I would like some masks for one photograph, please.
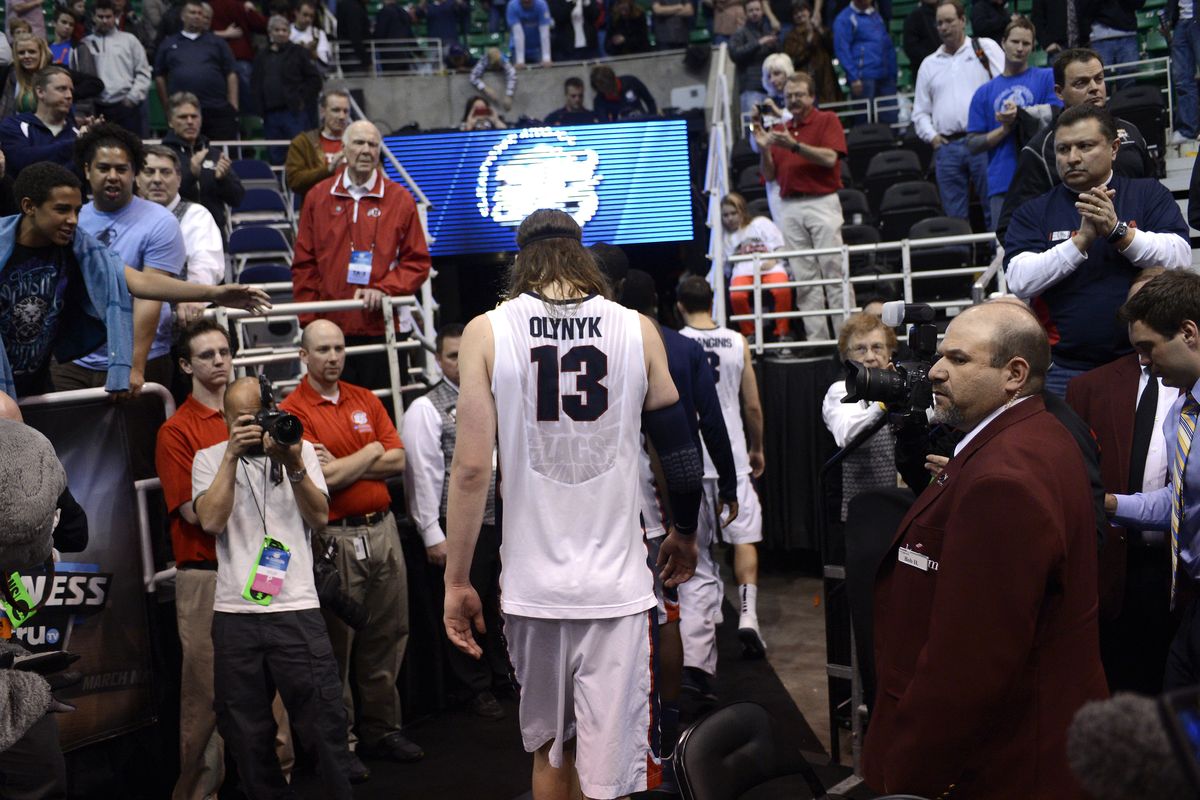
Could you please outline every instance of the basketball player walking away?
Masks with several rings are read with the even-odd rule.
[[[762,509],[751,479],[763,473],[763,414],[748,344],[739,332],[717,326],[710,313],[713,297],[710,285],[697,275],[682,279],[676,293],[678,310],[687,325],[679,332],[702,346],[713,369],[716,387],[733,451],[738,481],[737,491],[738,515],[731,523],[721,529],[717,517],[717,472],[706,448],[705,453],[705,494],[697,539],[700,555],[695,579],[680,589],[680,611],[685,661],[685,686],[702,695],[712,695],[708,685],[715,672],[717,656],[715,630],[721,616],[722,585],[716,565],[709,552],[719,529],[724,540],[734,548],[734,573],[739,586],[740,612],[738,631],[746,657],[762,658],[767,648],[759,630],[756,605],[758,562],[756,544],[762,540]]]
[[[532,780],[534,800],[565,800],[580,793],[593,800],[608,800],[657,787],[661,776],[653,698],[651,646],[655,599],[640,522],[638,480],[642,430],[651,439],[663,465],[675,524],[660,548],[658,567],[667,586],[679,585],[693,574],[697,555],[694,535],[702,490],[702,466],[668,369],[663,344],[649,321],[605,298],[609,287],[581,242],[581,229],[565,212],[542,209],[525,218],[516,235],[520,251],[511,269],[506,302],[467,325],[461,344],[457,442],[451,470],[448,509],[445,623],[450,642],[477,658],[482,652],[474,634],[484,630],[480,601],[468,577],[492,469],[492,449],[498,440],[503,512],[501,595],[508,649],[521,688],[520,721],[525,749],[534,754]]]

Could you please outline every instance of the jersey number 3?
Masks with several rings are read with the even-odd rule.
[[[597,420],[608,408],[608,388],[601,383],[608,370],[606,353],[591,345],[574,346],[559,358],[557,346],[545,345],[531,349],[531,360],[537,367],[536,396],[537,421],[542,422],[559,421],[560,409],[576,422],[588,422]],[[562,395],[560,402],[559,387],[560,372],[576,373],[576,392]]]

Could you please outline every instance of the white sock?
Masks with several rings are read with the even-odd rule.
[[[757,616],[756,602],[757,596],[757,586],[754,584],[741,584],[739,587],[739,593],[741,600],[741,613]]]

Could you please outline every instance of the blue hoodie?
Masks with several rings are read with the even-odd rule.
[[[72,169],[77,130],[70,124],[65,125],[56,136],[36,114],[27,112],[12,115],[0,121],[0,147],[7,157],[7,171],[14,176],[30,164],[41,161],[49,161]]]
[[[836,55],[846,74],[848,83],[863,79],[894,79],[898,76],[895,47],[888,32],[887,23],[873,5],[865,11],[859,11],[852,2],[838,14],[833,25],[833,36]]]
[[[73,245],[73,251],[86,287],[85,303],[82,309],[65,309],[59,319],[61,328],[55,338],[54,353],[59,362],[67,362],[88,353],[107,339],[109,364],[105,389],[110,392],[128,390],[133,346],[132,299],[125,280],[124,267],[114,253],[81,229],[76,229]],[[0,218],[0,274],[7,266],[16,242],[21,215]],[[0,390],[15,398],[16,394],[11,366],[3,344],[0,340]]]

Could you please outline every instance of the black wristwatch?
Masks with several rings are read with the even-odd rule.
[[[1112,232],[1108,235],[1107,240],[1110,243],[1115,244],[1121,240],[1128,232],[1128,224],[1122,221],[1118,221]]]
[[[306,468],[302,466],[300,469],[294,472],[289,469],[286,470],[287,476],[290,482],[294,483],[298,483],[302,481],[307,473]]]

